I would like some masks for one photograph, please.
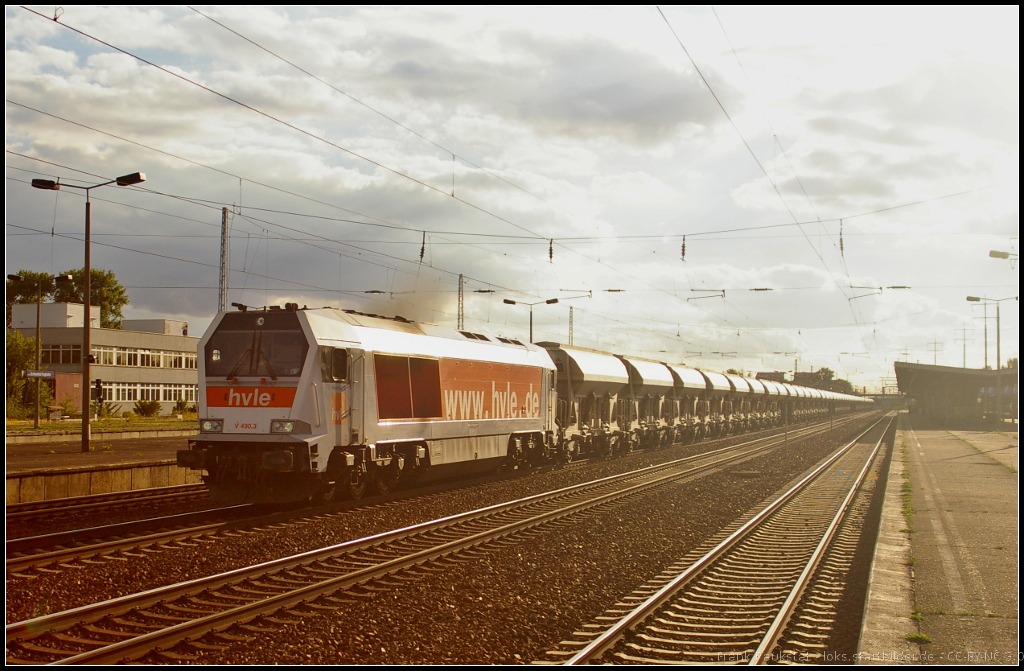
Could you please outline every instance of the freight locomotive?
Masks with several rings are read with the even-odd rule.
[[[531,344],[519,340],[333,308],[307,309],[292,304],[219,313],[201,340],[198,366],[200,431],[177,456],[179,466],[207,472],[203,477],[214,499],[226,502],[318,502],[385,492],[422,480],[624,453],[792,423],[865,405],[866,399],[546,342]]]

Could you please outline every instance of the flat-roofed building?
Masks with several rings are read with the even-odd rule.
[[[94,387],[97,379],[101,380],[104,400],[122,405],[122,410],[132,410],[135,401],[151,400],[160,401],[163,415],[170,413],[180,399],[193,406],[197,399],[197,350],[199,338],[188,336],[188,322],[166,319],[124,320],[122,329],[99,329],[99,308],[93,305],[90,338],[94,362],[90,367],[90,387]],[[42,304],[41,332],[41,368],[68,374],[82,372],[82,330],[84,322],[84,306],[80,304],[51,304]],[[36,335],[36,304],[15,304],[12,313],[12,327],[33,340]],[[81,385],[70,388],[64,387],[57,392],[81,404]],[[61,403],[66,399],[58,396],[54,401]]]

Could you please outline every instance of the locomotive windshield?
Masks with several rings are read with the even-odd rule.
[[[211,377],[267,376],[273,379],[299,376],[308,350],[308,345],[296,313],[288,311],[267,312],[235,312],[226,314],[207,344],[205,350],[206,376]]]

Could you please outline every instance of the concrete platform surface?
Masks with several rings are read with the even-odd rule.
[[[75,437],[53,442],[6,445],[6,472],[8,476],[26,473],[58,469],[113,466],[160,461],[175,461],[177,449],[187,449],[187,436],[173,437],[145,438],[127,440],[105,440],[95,437],[91,442],[92,452],[82,454],[80,438]]]
[[[933,642],[920,644],[925,663],[958,664],[1017,664],[1018,655],[1018,474],[1018,441],[1006,434],[925,429],[917,430],[905,416],[904,433],[914,512],[911,539],[913,558],[914,594],[920,629]]]

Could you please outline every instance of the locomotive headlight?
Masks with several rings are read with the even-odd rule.
[[[285,420],[272,420],[270,423],[270,434],[308,434],[312,433],[312,429],[308,422],[297,420]]]
[[[289,434],[293,433],[296,427],[295,422],[288,420],[272,420],[270,427],[270,432],[273,434]]]
[[[205,419],[200,422],[201,431],[209,433],[214,432],[223,432],[224,419]]]

